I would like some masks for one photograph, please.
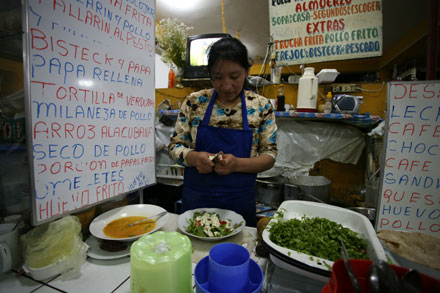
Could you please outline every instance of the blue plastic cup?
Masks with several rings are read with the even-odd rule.
[[[212,247],[209,253],[209,266],[208,270],[209,284],[209,292],[243,292],[246,288],[249,282],[249,263],[250,255],[247,249],[240,245],[233,243],[223,243]]]

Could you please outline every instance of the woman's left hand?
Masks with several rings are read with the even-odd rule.
[[[218,158],[215,162],[214,170],[216,174],[221,175],[228,175],[234,172],[237,164],[237,162],[238,158],[231,154],[225,154],[221,152],[222,156],[223,157],[219,160]]]

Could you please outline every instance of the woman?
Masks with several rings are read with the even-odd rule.
[[[169,147],[170,157],[178,163],[185,166],[182,199],[182,211],[198,208],[220,208],[232,210],[242,215],[248,226],[256,226],[256,211],[254,187],[257,173],[270,169],[274,164],[277,152],[275,115],[270,101],[266,98],[244,89],[250,66],[247,49],[237,38],[223,38],[212,45],[208,58],[208,68],[213,89],[199,91],[188,96],[183,103]],[[213,158],[218,152],[222,155]]]

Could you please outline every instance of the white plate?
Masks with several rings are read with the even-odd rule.
[[[124,257],[130,255],[130,249],[132,242],[129,242],[123,243],[128,246],[124,249],[124,250],[112,252],[101,249],[100,245],[102,240],[101,240],[97,238],[92,235],[90,235],[90,237],[86,240],[86,244],[90,245],[89,246],[87,253],[88,256],[95,259],[115,259]]]
[[[216,241],[224,239],[235,235],[241,232],[246,224],[244,218],[240,215],[230,210],[211,208],[200,208],[198,209],[190,210],[183,213],[183,214],[179,215],[177,224],[179,229],[184,233],[188,235],[201,240],[210,241]],[[242,223],[240,226],[236,227],[232,233],[225,236],[217,237],[203,237],[197,236],[186,231],[189,224],[189,220],[193,219],[194,213],[197,212],[201,212],[203,211],[210,212],[210,213],[214,212],[218,214],[221,220],[225,220],[230,219],[231,221],[231,226],[233,227],[238,224]]]
[[[367,244],[367,253],[371,259],[373,255],[378,258],[385,261],[387,260],[385,252],[370,221],[363,215],[347,209],[331,205],[300,200],[291,200],[282,202],[277,211],[284,211],[283,220],[295,218],[299,219],[304,215],[310,218],[317,217],[326,218],[342,225],[358,233],[359,237],[366,240]],[[279,246],[271,241],[269,237],[270,235],[269,230],[265,229],[262,234],[263,243],[268,249],[270,253],[276,254],[276,257],[288,263],[319,274],[329,275],[331,270],[325,264],[331,267],[334,262],[329,260],[324,259],[313,256],[313,260],[310,259],[310,255],[302,253]],[[277,221],[274,217],[267,226]]]
[[[168,220],[168,214],[167,214],[156,221],[156,225],[153,230],[147,233],[137,236],[124,238],[111,238],[104,234],[103,230],[106,225],[112,221],[116,219],[124,217],[139,216],[148,217],[153,216],[162,212],[167,211],[161,207],[155,205],[143,204],[136,204],[134,205],[129,205],[114,209],[108,211],[100,215],[94,219],[91,223],[89,227],[90,233],[94,236],[100,239],[108,240],[127,241],[133,241],[137,239],[146,234],[152,233],[160,228],[166,224]]]

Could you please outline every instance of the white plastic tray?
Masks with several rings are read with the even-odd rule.
[[[335,69],[323,69],[316,75],[318,79],[318,83],[330,83],[334,82],[334,81],[340,73]]]
[[[295,218],[299,219],[304,215],[311,218],[316,217],[326,218],[342,225],[358,233],[360,237],[366,240],[367,244],[367,252],[370,259],[374,256],[379,259],[386,261],[386,254],[381,244],[371,223],[368,218],[356,212],[343,208],[331,205],[313,202],[298,200],[290,200],[282,203],[278,209],[284,212],[283,220]],[[313,256],[313,260],[310,259],[310,255],[302,253],[279,246],[271,241],[269,237],[270,235],[268,229],[265,229],[262,234],[263,243],[268,249],[271,254],[271,259],[276,263],[281,261],[286,262],[285,268],[292,266],[300,267],[304,270],[309,270],[314,273],[329,276],[331,271],[325,264],[331,267],[334,262],[329,260],[324,259]],[[272,223],[278,220],[274,218],[269,222],[268,227]]]

